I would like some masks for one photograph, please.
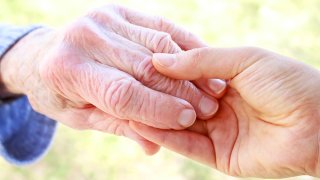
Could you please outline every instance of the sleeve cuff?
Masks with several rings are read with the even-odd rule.
[[[45,154],[51,143],[53,138],[56,126],[56,122],[43,115],[40,114],[34,111],[25,96],[9,103],[3,104],[0,105],[0,154],[9,162],[16,165],[24,165],[32,163],[41,158]]]
[[[2,59],[2,58],[8,50],[14,46],[19,40],[32,31],[41,27],[42,26],[36,25],[22,27],[7,25],[0,24],[0,59]]]

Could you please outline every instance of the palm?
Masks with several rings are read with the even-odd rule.
[[[184,131],[163,131],[150,128],[140,125],[133,126],[138,133],[152,141],[179,153],[196,160],[209,165],[228,174],[239,176],[274,177],[283,177],[302,174],[311,172],[315,170],[318,152],[319,116],[316,104],[320,99],[319,93],[315,93],[319,87],[315,84],[319,84],[320,80],[311,77],[315,77],[313,73],[304,67],[298,70],[293,67],[285,61],[280,61],[281,65],[271,62],[276,67],[265,70],[269,61],[261,61],[265,64],[256,64],[257,68],[252,68],[243,72],[231,80],[230,84],[231,88],[227,92],[220,102],[220,109],[214,118],[206,121],[197,121],[194,126]],[[305,87],[300,85],[305,83]],[[306,73],[307,70],[312,73]]]
[[[316,137],[312,138],[312,134],[306,134],[301,131],[312,132],[316,124],[310,123],[302,128],[297,125],[287,126],[279,124],[274,124],[261,117],[261,112],[257,111],[251,106],[232,88],[221,101],[221,109],[215,117],[208,121],[199,121],[199,123],[205,123],[206,135],[215,146],[210,147],[214,150],[216,159],[213,165],[220,170],[229,174],[240,176],[258,176],[260,177],[269,176],[279,177],[279,169],[282,169],[281,176],[285,170],[287,175],[296,175],[297,170],[292,168],[298,167],[303,164],[305,159],[309,159],[310,154],[315,154],[316,149],[309,149],[305,144],[317,142]],[[281,119],[282,123],[289,122],[293,119],[290,115]],[[311,150],[311,153],[307,153],[301,154],[301,152],[306,152]],[[195,131],[200,131],[196,127]],[[310,140],[307,143],[306,138]],[[202,133],[205,132],[202,128]],[[301,166],[302,169],[306,167]]]

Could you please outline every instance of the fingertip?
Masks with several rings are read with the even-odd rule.
[[[139,134],[139,131],[138,130],[142,128],[145,128],[143,127],[147,125],[144,125],[141,123],[134,121],[129,121],[129,124],[130,128]]]
[[[153,56],[152,61],[153,65],[157,71],[164,75],[174,79],[186,80],[190,80],[194,79],[194,75],[189,73],[190,74],[188,74],[184,72],[189,71],[184,67],[184,63],[178,62],[179,60],[180,62],[180,56],[178,61],[177,54],[172,54],[155,53]]]
[[[147,149],[144,148],[144,151],[146,155],[150,156],[154,155],[160,151],[161,147],[157,145],[154,145],[154,146]]]
[[[200,101],[199,104],[199,109],[201,114],[197,116],[201,119],[207,119],[211,118],[215,115],[219,108],[219,104],[217,100],[214,98],[207,96],[203,96]]]
[[[172,67],[176,60],[176,55],[174,54],[158,53],[154,53],[153,56],[152,61],[154,65],[157,65],[167,69],[167,68]]]
[[[178,118],[178,123],[184,128],[185,128],[189,127],[193,125],[196,119],[196,114],[194,110],[192,109],[186,109],[182,110]]]
[[[130,134],[128,137],[132,139],[142,148],[146,155],[150,155],[150,156],[155,154],[160,150],[160,146],[148,140],[138,133],[139,130],[148,129],[148,126],[144,125],[143,124],[131,121],[129,121],[129,123],[130,129],[134,132],[129,134]],[[133,134],[135,134],[137,135],[132,135]]]
[[[178,46],[180,45],[177,45],[170,37],[170,41],[168,43],[167,48],[165,48],[164,52],[163,49],[161,53],[166,53],[173,54],[181,52],[183,50]]]
[[[139,145],[143,150],[146,155],[151,156],[155,154],[160,150],[160,146],[154,143],[147,140],[139,140],[141,141],[137,142]]]
[[[154,66],[157,71],[164,75],[175,79],[179,79],[178,71],[177,67],[174,67],[177,60],[176,54],[155,53],[154,52],[152,59],[153,66]]]
[[[209,95],[215,98],[220,99],[225,93],[227,89],[227,82],[223,80],[219,79],[201,79],[193,81],[194,84],[196,84],[196,86]]]
[[[197,115],[195,110],[193,106],[187,101],[183,99],[179,99],[179,103],[181,103],[183,107],[183,108],[179,114],[177,121],[181,127],[181,128],[175,130],[179,130],[187,128],[193,125],[196,120]]]
[[[142,137],[147,138],[145,139],[149,140],[150,136],[154,134],[155,134],[155,133],[158,129],[151,127],[139,122],[133,121],[129,121],[129,125],[132,130],[136,133]]]
[[[201,68],[198,67],[197,56],[197,51],[189,50],[191,51],[182,52],[174,54],[157,53],[153,54],[153,56],[152,61],[155,68],[160,72],[165,75],[175,79],[188,80],[193,80],[198,79],[202,77],[203,72],[201,72]]]
[[[209,79],[207,83],[207,84],[211,91],[215,93],[217,95],[219,95],[224,94],[222,93],[226,90],[227,84],[224,80],[218,79]]]

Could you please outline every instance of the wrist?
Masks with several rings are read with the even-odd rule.
[[[25,94],[25,85],[28,84],[28,79],[32,77],[34,73],[36,73],[34,68],[37,62],[37,56],[39,56],[40,48],[44,48],[41,42],[45,39],[44,37],[50,30],[43,28],[39,28],[29,33],[21,39],[5,54],[0,62],[0,92],[1,98],[8,98],[16,96],[20,94]]]

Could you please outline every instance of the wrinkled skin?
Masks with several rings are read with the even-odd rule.
[[[146,140],[134,132],[128,125],[129,120],[137,121],[155,127],[163,129],[183,129],[193,124],[197,116],[204,119],[212,117],[218,108],[216,98],[221,97],[226,86],[221,80],[198,81],[194,84],[188,81],[170,79],[157,72],[152,65],[151,59],[154,52],[174,53],[186,49],[203,46],[205,45],[193,35],[165,20],[157,17],[147,16],[119,6],[110,5],[91,11],[85,16],[66,26],[56,30],[43,28],[34,31],[25,37],[7,53],[1,63],[1,76],[9,92],[13,94],[26,94],[35,110],[69,126],[76,129],[91,129],[126,136],[137,141],[150,155],[158,150],[158,146]],[[217,93],[213,93],[208,88],[209,83]],[[204,91],[197,89],[196,85],[205,89]],[[203,91],[209,92],[210,96]]]
[[[220,109],[214,117],[206,121],[197,121],[190,129],[181,131],[169,130],[161,130],[135,123],[130,124],[138,133],[147,139],[160,145],[217,169],[229,175],[245,177],[263,177],[274,178],[294,176],[305,174],[320,177],[319,149],[320,139],[320,73],[315,69],[292,59],[264,50],[256,48],[239,48],[227,49],[203,48],[172,55],[154,54],[153,64],[160,72],[173,78],[189,80],[194,80],[200,78],[219,78],[228,80],[230,88],[220,102]]]

